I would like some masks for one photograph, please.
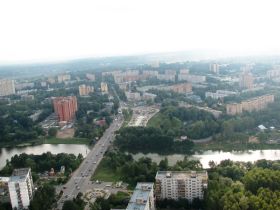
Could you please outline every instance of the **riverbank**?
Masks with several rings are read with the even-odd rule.
[[[247,143],[246,144],[242,143],[238,143],[234,142],[232,143],[228,142],[212,141],[211,142],[198,144],[195,144],[193,149],[195,152],[211,150],[214,151],[236,151],[255,150],[265,150],[276,149],[280,149],[280,144],[267,144],[261,143],[257,144]]]
[[[34,146],[44,144],[83,144],[88,145],[92,142],[91,141],[90,139],[82,138],[77,138],[73,137],[75,138],[44,138],[27,141],[18,143],[16,142],[10,142],[2,143],[0,144],[0,148],[4,148],[19,147]]]

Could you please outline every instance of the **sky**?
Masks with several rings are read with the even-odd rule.
[[[203,50],[214,50],[222,52],[226,55],[269,54],[276,54],[280,52],[280,29],[279,25],[280,15],[280,0],[274,0],[97,0],[0,0],[0,63],[30,62],[39,61],[51,61],[76,58],[140,54],[158,52]]]

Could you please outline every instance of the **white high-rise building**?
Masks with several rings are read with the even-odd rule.
[[[108,92],[108,87],[107,83],[103,82],[102,81],[100,86],[101,88],[101,92],[106,93]]]
[[[16,169],[14,170],[12,175],[9,180],[8,185],[10,197],[11,204],[13,209],[15,208],[20,210],[21,209],[27,209],[33,196],[34,190],[33,182],[30,168],[22,168],[20,169]]]
[[[15,94],[15,87],[14,80],[5,79],[1,79],[0,82],[0,96],[6,96],[10,95]]]
[[[191,201],[195,198],[203,199],[204,189],[207,188],[208,178],[207,172],[205,171],[158,171],[155,180],[156,180],[155,187],[155,193],[157,199],[172,199],[177,200],[181,198],[187,199]]]
[[[134,191],[126,209],[127,210],[155,210],[154,192],[153,188],[154,184],[152,183],[137,183],[137,185]]]

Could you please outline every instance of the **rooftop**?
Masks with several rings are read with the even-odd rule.
[[[31,170],[30,168],[21,168],[17,169],[14,169],[12,176],[10,177],[10,181],[14,182],[17,181],[25,181],[26,178],[28,174]]]
[[[153,183],[137,183],[137,185],[135,189],[127,207],[126,210],[144,210],[147,203],[148,202],[151,191],[153,188]]]
[[[156,175],[156,179],[166,178],[170,178],[183,179],[196,176],[203,176],[207,177],[207,171],[158,171]]]

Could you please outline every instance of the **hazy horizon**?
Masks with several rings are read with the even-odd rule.
[[[278,9],[280,5],[279,1],[243,1],[239,0],[231,1],[214,0],[210,1],[196,0],[185,1],[181,0],[171,1],[149,0],[135,1],[123,0],[115,1],[111,0],[95,1],[86,0],[82,1],[68,0],[40,2],[33,0],[19,1],[4,1],[0,3],[0,23],[1,27],[0,44],[0,64],[55,62],[86,58],[137,55],[183,51],[189,52],[194,51],[212,51],[224,57],[259,55],[280,55],[280,43],[278,39],[280,32],[277,26],[280,16]]]

